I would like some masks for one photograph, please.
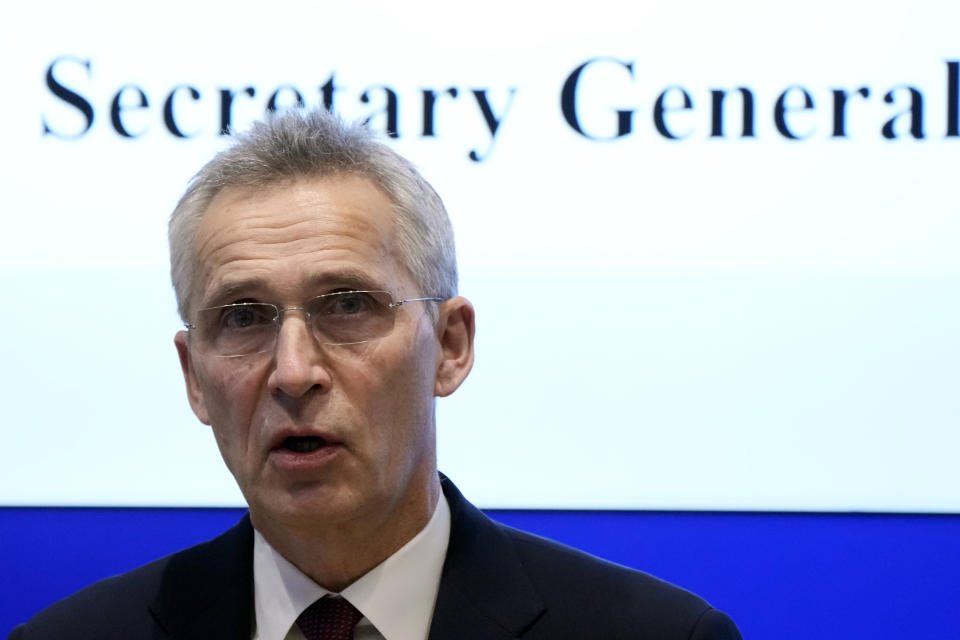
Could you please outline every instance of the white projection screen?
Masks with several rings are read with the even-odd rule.
[[[230,139],[220,129],[242,130],[270,109],[328,106],[348,120],[363,119],[417,165],[445,199],[457,235],[462,292],[478,311],[477,362],[464,388],[438,403],[439,466],[483,507],[960,512],[960,250],[960,113],[960,3],[944,1],[782,4],[759,2],[534,4],[492,2],[460,8],[453,3],[162,3],[148,13],[127,3],[39,2],[21,6],[0,28],[3,128],[0,277],[3,283],[0,505],[240,505],[242,498],[220,460],[212,435],[189,411],[171,337],[181,327],[167,273],[166,220],[190,176]]]

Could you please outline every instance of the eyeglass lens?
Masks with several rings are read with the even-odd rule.
[[[302,309],[308,324],[320,344],[339,345],[361,343],[385,336],[392,331],[395,319],[395,310],[390,294],[380,291],[344,291],[322,295],[307,301]],[[272,350],[279,330],[282,309],[270,303],[249,302],[219,306],[199,310],[195,329],[201,348],[219,356],[239,356]]]

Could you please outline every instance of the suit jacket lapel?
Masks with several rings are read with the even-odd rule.
[[[509,638],[519,637],[545,612],[545,607],[523,568],[512,541],[502,529],[467,501],[447,478],[441,476],[442,487],[451,509],[451,535],[430,632],[430,640],[455,638],[459,640]]]
[[[240,523],[217,538],[173,556],[165,569],[157,596],[150,608],[153,616],[171,639],[202,638],[217,640],[250,640],[253,605],[253,573],[252,562],[253,530],[247,515]]]

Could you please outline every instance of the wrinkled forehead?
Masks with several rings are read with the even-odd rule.
[[[257,187],[229,187],[222,190],[210,203],[194,237],[195,280],[193,284],[194,301],[203,301],[212,289],[247,279],[288,286],[299,281],[315,281],[329,272],[382,274],[402,265],[397,245],[397,232],[393,204],[383,191],[367,178],[354,175],[337,175],[285,181]]]

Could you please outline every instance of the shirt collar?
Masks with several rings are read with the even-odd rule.
[[[449,539],[450,513],[446,498],[441,495],[433,514],[425,527],[413,538],[393,554],[341,592],[385,638],[392,640],[424,640],[428,634]],[[283,640],[301,612],[316,600],[331,592],[318,585],[274,549],[259,532],[255,530],[254,547],[254,604],[256,620],[256,637],[260,640]]]

